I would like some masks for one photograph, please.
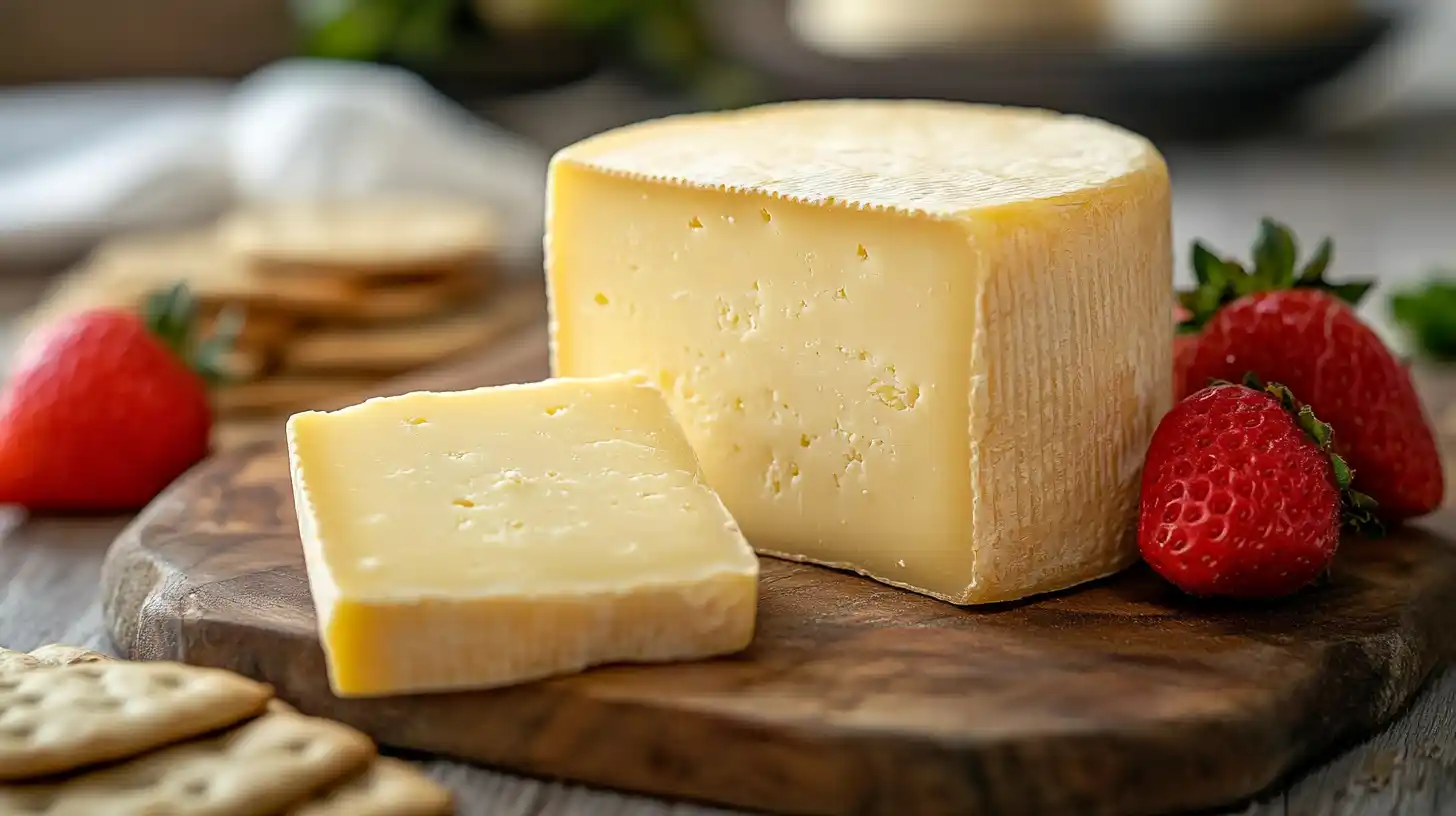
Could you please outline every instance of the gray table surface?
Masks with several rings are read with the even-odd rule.
[[[1391,283],[1415,279],[1437,261],[1456,266],[1456,130],[1442,122],[1435,127],[1419,124],[1334,139],[1249,145],[1233,148],[1170,148],[1176,191],[1175,225],[1180,243],[1202,235],[1223,247],[1244,252],[1258,216],[1268,213],[1288,221],[1311,239],[1327,233],[1338,237],[1337,275],[1379,275]],[[1258,814],[1456,814],[1456,671],[1437,675],[1404,715],[1386,729],[1293,778],[1286,787],[1224,812]],[[0,645],[24,650],[55,641],[110,651],[96,595],[101,558],[127,518],[26,520],[16,515],[0,519]],[[461,813],[500,816],[616,816],[622,814],[705,816],[726,811],[623,795],[561,783],[529,779],[446,761],[425,761],[430,773],[457,791]],[[657,112],[652,103],[631,91],[597,85],[499,105],[485,113],[553,147],[596,129]],[[0,285],[0,312],[13,314],[40,291],[34,282],[12,281]],[[1456,435],[1456,416],[1436,417],[1448,434]],[[1379,299],[1365,311],[1374,320],[1383,318]]]

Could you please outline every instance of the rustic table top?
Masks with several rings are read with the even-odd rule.
[[[1339,274],[1364,275],[1379,270],[1396,279],[1414,279],[1430,264],[1442,261],[1456,267],[1456,232],[1451,223],[1451,191],[1456,189],[1456,153],[1419,138],[1422,130],[1384,134],[1313,147],[1257,145],[1239,149],[1174,152],[1170,155],[1179,201],[1174,221],[1181,243],[1203,235],[1231,253],[1244,254],[1258,216],[1268,213],[1289,221],[1311,242],[1326,233],[1339,238]],[[1310,815],[1438,814],[1456,811],[1456,670],[1436,675],[1408,710],[1388,728],[1260,798],[1227,813]],[[103,627],[97,594],[101,561],[109,543],[129,518],[31,519],[0,513],[0,645],[26,650],[55,641],[113,652]],[[706,816],[726,811],[646,799],[560,783],[528,779],[447,761],[420,759],[430,773],[457,791],[461,813],[500,816],[645,815]],[[550,147],[614,123],[605,117],[638,118],[651,112],[596,86],[503,106],[487,113]],[[1456,463],[1456,374],[1421,372],[1422,388],[1443,436],[1447,462]],[[0,280],[0,320],[32,301],[41,289],[36,280]]]

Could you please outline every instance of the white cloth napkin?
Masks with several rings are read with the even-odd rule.
[[[296,59],[269,66],[238,84],[185,81],[143,81],[40,87],[0,93],[0,266],[51,262],[75,256],[108,234],[122,230],[192,224],[213,217],[233,205],[275,199],[397,193],[445,193],[480,202],[501,218],[505,254],[521,262],[540,255],[546,156],[531,144],[477,119],[407,71],[374,65]]]

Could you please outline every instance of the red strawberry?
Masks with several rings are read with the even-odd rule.
[[[1184,370],[1185,392],[1214,379],[1237,380],[1249,373],[1285,384],[1340,431],[1335,448],[1361,476],[1363,485],[1379,504],[1381,516],[1396,521],[1424,515],[1439,507],[1444,493],[1444,477],[1434,436],[1409,374],[1379,338],[1346,304],[1369,289],[1363,284],[1350,284],[1343,295],[1318,280],[1331,254],[1328,241],[1300,279],[1308,277],[1320,285],[1280,289],[1293,275],[1294,243],[1285,231],[1267,223],[1255,256],[1280,258],[1262,262],[1279,285],[1268,291],[1240,276],[1242,270],[1203,251],[1205,269],[1217,268],[1233,289],[1250,289],[1250,293],[1230,299],[1222,297],[1216,309],[1195,312],[1195,321],[1202,319],[1200,336]]]
[[[1181,399],[1185,394],[1198,389],[1188,388],[1187,375],[1197,349],[1198,334],[1178,333],[1174,339],[1174,376],[1174,399]]]
[[[1296,289],[1316,289],[1328,292],[1355,306],[1373,286],[1371,281],[1331,284],[1323,277],[1333,257],[1333,243],[1327,239],[1321,243],[1314,256],[1296,274],[1297,246],[1294,235],[1285,227],[1266,217],[1261,223],[1260,234],[1253,247],[1254,266],[1249,270],[1237,262],[1220,258],[1200,242],[1195,242],[1192,249],[1192,264],[1197,284],[1193,290],[1179,292],[1173,315],[1178,328],[1174,349],[1174,373],[1175,401],[1204,388],[1209,382],[1203,379],[1189,380],[1188,373],[1202,328],[1221,308],[1250,293]]]
[[[1163,419],[1151,441],[1143,475],[1138,536],[1142,556],[1156,572],[1186,592],[1197,596],[1274,597],[1290,594],[1312,583],[1326,568],[1338,545],[1343,510],[1351,524],[1368,523],[1369,498],[1349,491],[1350,469],[1330,450],[1331,428],[1318,420],[1308,406],[1298,407],[1291,391],[1274,383],[1260,389],[1224,383],[1211,386],[1178,403]]]
[[[180,287],[151,299],[145,317],[121,311],[94,310],[67,317],[36,331],[22,345],[10,380],[0,398],[0,502],[18,504],[33,510],[70,511],[126,510],[141,507],[207,452],[212,418],[203,374],[220,342],[192,343],[193,303],[184,289]],[[203,365],[202,374],[188,364]]]

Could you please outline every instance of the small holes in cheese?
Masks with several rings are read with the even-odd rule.
[[[407,420],[406,419],[406,424],[412,426],[421,426],[429,423],[425,417],[413,417]]]
[[[694,216],[689,220],[688,225],[689,229],[694,230],[699,230],[703,228],[703,224],[698,217]]]
[[[564,405],[556,405],[545,408],[545,413],[549,416],[555,416],[565,412],[568,410],[568,406]]]
[[[457,498],[452,501],[453,505],[464,508],[473,508],[477,505],[475,502],[467,498]]]
[[[869,255],[866,248],[863,244],[859,244],[856,251],[858,256],[861,260],[868,260]]]
[[[760,208],[760,215],[763,222],[767,223],[772,221],[772,216],[769,211],[765,208]]]
[[[602,292],[597,292],[593,297],[594,302],[600,306],[607,306],[610,302],[609,298]]]

